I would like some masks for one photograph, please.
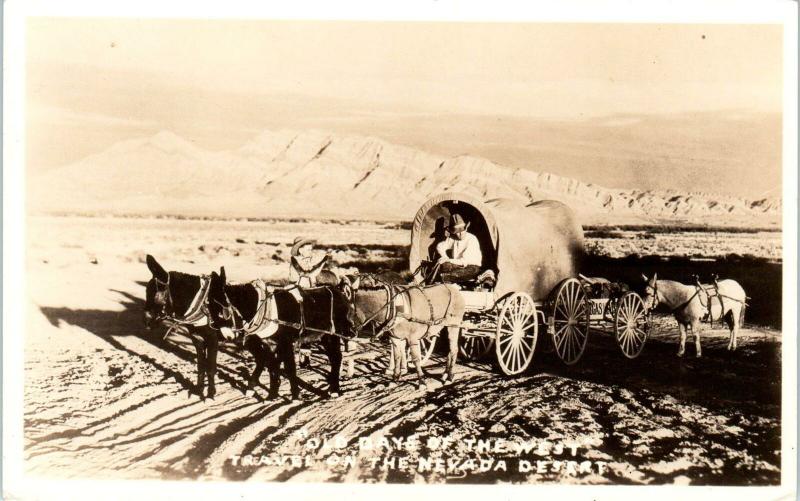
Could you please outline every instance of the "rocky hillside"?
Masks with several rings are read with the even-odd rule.
[[[557,198],[573,207],[586,221],[601,222],[709,221],[719,225],[737,221],[762,225],[779,221],[782,206],[779,197],[753,200],[710,194],[606,188],[535,170],[511,169],[474,156],[441,157],[371,137],[337,135],[314,131],[308,132],[281,131],[263,133],[238,149],[218,152],[206,151],[172,133],[162,132],[147,138],[124,141],[73,164],[33,177],[30,182],[30,207],[36,211],[60,211],[266,217],[277,216],[307,216],[409,219],[424,199],[443,190],[465,191],[485,198],[508,197],[528,201]]]

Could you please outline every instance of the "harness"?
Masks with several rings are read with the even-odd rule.
[[[722,317],[726,312],[723,299],[728,299],[741,304],[747,306],[746,300],[742,300],[728,296],[719,292],[719,286],[717,277],[715,275],[713,281],[714,281],[713,286],[709,287],[702,285],[696,277],[696,288],[704,290],[706,297],[706,304],[704,304],[701,296],[700,301],[702,306],[707,307],[709,322],[713,329],[713,317],[711,313],[711,307],[712,301],[715,297],[719,302],[721,307]],[[710,291],[711,291],[715,294],[711,295]]]
[[[721,310],[721,319],[726,312],[723,299],[728,299],[746,306],[749,304],[742,300],[720,293],[717,277],[714,277],[714,283],[710,286],[706,286],[700,283],[699,278],[695,276],[695,293],[685,301],[676,307],[669,310],[673,313],[686,307],[697,296],[702,306],[707,309],[708,320],[711,328],[713,328],[712,300],[716,298],[720,304]],[[657,285],[658,281],[655,281],[654,287],[648,284],[646,290],[652,289],[655,299],[653,310],[659,302]],[[703,301],[703,295],[705,295],[705,304]]]
[[[210,278],[206,275],[200,276],[201,285],[188,307],[182,316],[175,315],[174,304],[170,289],[170,282],[171,274],[168,273],[166,282],[161,281],[156,277],[157,290],[155,295],[163,295],[167,313],[161,321],[168,325],[168,329],[162,339],[166,339],[173,331],[186,326],[196,326],[202,319],[207,317],[208,313],[207,305],[210,286]]]
[[[386,303],[363,321],[355,328],[356,332],[361,332],[366,325],[376,319],[381,311],[386,310],[386,315],[380,327],[376,330],[374,324],[371,340],[374,340],[393,328],[398,318],[411,322],[426,325],[425,337],[429,334],[431,327],[442,324],[445,320],[452,304],[453,294],[452,290],[448,287],[448,303],[442,317],[436,319],[433,304],[422,286],[418,284],[406,285],[398,285],[386,283],[375,277],[370,278],[381,284],[387,296]],[[429,319],[425,320],[413,317],[411,313],[411,300],[409,291],[413,289],[418,290],[427,303],[429,312]],[[398,312],[398,306],[403,310]],[[407,305],[408,312],[404,311]]]
[[[227,306],[220,304],[223,308],[223,317],[227,319],[230,318],[234,322],[233,330],[239,333],[244,333],[245,336],[260,333],[266,329],[266,322],[268,310],[271,309],[273,298],[272,290],[268,288],[262,280],[258,279],[250,283],[256,291],[258,297],[256,309],[254,316],[249,320],[245,320],[244,316],[229,299],[226,292],[224,292]],[[241,327],[237,327],[237,316],[241,323]]]
[[[277,318],[277,311],[274,318],[268,314],[273,310],[275,289],[259,279],[250,283],[256,290],[259,296],[259,300],[254,317],[247,321],[243,314],[235,307],[225,293],[225,299],[228,304],[224,305],[217,303],[229,314],[223,314],[224,319],[232,319],[233,324],[232,330],[245,336],[258,335],[263,339],[269,337],[276,331],[278,326],[284,326],[296,329],[301,337],[304,332],[311,332],[326,335],[331,335],[346,339],[351,337],[335,332],[335,325],[333,315],[333,291],[327,287],[320,287],[328,290],[331,299],[330,304],[330,330],[309,327],[306,322],[301,289],[296,285],[291,285],[281,290],[289,292],[299,305],[300,322],[291,322]],[[271,332],[264,334],[271,326],[275,328]],[[237,326],[237,317],[241,326]]]

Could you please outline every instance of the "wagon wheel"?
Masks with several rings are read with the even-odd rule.
[[[637,293],[630,291],[624,294],[619,300],[614,320],[616,340],[625,356],[631,359],[635,358],[641,353],[647,338],[649,330],[649,325],[647,313],[641,298]]]
[[[562,283],[557,292],[553,306],[553,328],[552,332],[554,349],[558,355],[568,366],[577,362],[583,354],[588,340],[589,326],[589,311],[586,295],[582,286],[578,280],[571,278]]]
[[[495,347],[498,363],[503,373],[507,375],[516,375],[528,368],[533,356],[538,334],[538,319],[536,315],[536,306],[528,293],[516,292],[505,300],[497,319]]]
[[[438,338],[438,334],[434,336],[427,336],[421,339],[420,338],[421,365],[425,365],[433,354]],[[409,367],[414,367],[414,363],[410,348],[406,344],[406,354]]]
[[[493,338],[485,336],[464,336],[463,332],[459,339],[459,351],[460,355],[468,360],[474,361],[482,359],[488,354],[492,347],[494,342]]]

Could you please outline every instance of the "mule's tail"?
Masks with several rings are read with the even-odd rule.
[[[739,326],[740,328],[744,326],[745,318],[745,314],[746,308],[747,306],[745,302],[742,302],[739,317]]]

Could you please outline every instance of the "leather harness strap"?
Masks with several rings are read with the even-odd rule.
[[[298,304],[300,312],[300,322],[292,322],[269,317],[267,309],[274,297],[274,290],[259,280],[251,283],[257,290],[259,286],[257,282],[264,286],[265,299],[259,306],[253,318],[245,325],[245,321],[244,317],[238,309],[233,306],[229,299],[226,299],[233,310],[243,323],[243,328],[236,328],[234,325],[234,330],[247,336],[256,334],[266,325],[270,323],[288,327],[298,330],[298,335],[301,336],[306,332],[311,332],[326,335],[331,335],[346,339],[351,339],[351,336],[343,335],[335,331],[335,326],[333,310],[334,295],[332,290],[328,287],[322,287],[328,289],[330,296],[330,326],[328,330],[314,328],[307,325],[306,322],[302,296],[300,294],[301,290],[296,284],[283,289],[291,294]],[[246,326],[253,330],[247,331]]]
[[[732,300],[741,304],[747,306],[746,301],[731,297],[720,293],[716,279],[714,285],[709,287],[703,286],[698,280],[695,285],[695,292],[690,298],[676,307],[669,310],[673,313],[684,308],[689,305],[694,298],[698,297],[701,305],[707,309],[710,326],[713,329],[712,299],[717,298],[721,307],[721,314],[720,318],[724,317],[725,313],[725,308],[723,298]],[[659,302],[658,295],[657,280],[654,286],[647,284],[647,289],[652,289],[656,300],[653,309]],[[705,293],[706,297],[706,304],[703,303],[701,292]],[[714,293],[713,297],[709,291],[713,289]]]
[[[207,315],[207,302],[210,286],[210,281],[209,277],[204,275],[199,277],[201,284],[186,311],[180,317],[174,310],[174,305],[170,288],[171,271],[168,275],[167,282],[163,282],[156,277],[156,283],[164,287],[164,289],[157,292],[165,294],[165,302],[169,311],[169,319],[164,319],[177,324],[192,325]]]
[[[363,327],[374,320],[380,312],[386,310],[386,315],[382,324],[376,332],[373,328],[373,340],[392,329],[398,317],[410,322],[422,324],[427,326],[425,335],[423,337],[427,336],[431,327],[443,323],[446,318],[452,303],[453,293],[448,286],[448,303],[445,309],[443,317],[436,319],[433,303],[425,292],[425,288],[417,284],[404,286],[381,283],[387,295],[387,300],[385,304],[374,313],[365,319],[356,330],[361,331]],[[409,312],[398,313],[396,303],[397,299],[405,300],[411,310],[411,300],[410,289],[417,289],[426,301],[429,311],[429,320],[423,320],[415,317]]]

